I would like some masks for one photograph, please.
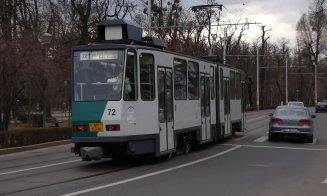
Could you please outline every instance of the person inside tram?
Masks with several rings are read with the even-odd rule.
[[[118,65],[114,63],[111,63],[109,67],[106,71],[105,74],[106,74],[107,82],[108,83],[121,83],[122,81],[122,73],[123,75],[122,65]]]
[[[134,99],[134,96],[132,91],[132,87],[131,80],[133,77],[133,73],[131,69],[131,68],[132,67],[127,65],[126,67],[126,71],[124,85],[124,99]]]
[[[109,99],[112,100],[119,100],[121,96],[122,82],[123,70],[122,65],[118,65],[117,63],[108,63],[104,72],[105,83],[109,84],[109,87],[105,88],[109,90],[108,91],[107,94],[109,95]]]

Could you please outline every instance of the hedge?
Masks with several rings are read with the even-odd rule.
[[[6,131],[0,132],[0,148],[18,147],[31,145],[49,142],[64,140],[70,139],[71,137],[71,128],[60,128],[62,127],[56,128],[53,127],[49,128],[34,128],[19,130]]]

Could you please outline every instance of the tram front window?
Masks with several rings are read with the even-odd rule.
[[[73,64],[74,82],[74,101],[89,101],[112,100],[120,100],[121,98],[122,92],[124,56],[125,52],[121,50],[109,50],[105,51],[90,51],[74,52]]]

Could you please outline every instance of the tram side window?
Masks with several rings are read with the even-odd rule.
[[[236,92],[235,89],[235,72],[234,71],[230,71],[230,84],[231,88],[230,86],[231,90],[231,99],[235,99]]]
[[[126,65],[125,79],[124,88],[124,100],[137,100],[137,67],[136,52],[133,50],[128,50],[127,54]]]
[[[186,60],[178,59],[174,59],[174,87],[175,99],[178,100],[186,100],[187,96],[187,85],[186,78],[187,74],[186,69],[186,64],[187,66]]]
[[[155,99],[155,84],[154,75],[155,77],[154,70],[154,56],[151,54],[144,53],[140,55],[140,87],[141,99],[144,101],[151,101]]]
[[[210,88],[211,96],[211,100],[214,100],[215,96],[215,90],[214,85],[215,87],[214,82],[214,68],[215,67],[211,66],[210,73]]]
[[[220,97],[222,101],[223,99],[223,94],[224,96],[223,91],[224,93],[223,88],[223,70],[221,67],[220,72]]]
[[[189,61],[188,64],[188,98],[191,100],[198,100],[199,98],[199,64],[195,62]]]

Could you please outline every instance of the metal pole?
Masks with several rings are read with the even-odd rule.
[[[257,46],[257,101],[256,99],[257,110],[259,111],[260,100],[259,99],[259,50]]]
[[[316,60],[315,63],[315,104],[317,104],[317,89],[318,91],[317,86],[317,66],[318,62]]]
[[[48,83],[48,79],[47,81],[48,75],[48,54],[47,56],[48,50],[48,44],[44,44],[45,50],[45,60],[44,71],[45,83],[45,87],[43,97],[43,108],[42,121],[42,125],[44,129],[46,126],[46,119],[47,105]]]
[[[212,49],[211,34],[211,6],[208,8],[210,9],[209,14],[210,12],[209,17],[209,32],[208,35],[209,33],[208,37],[209,45],[210,49],[209,47],[209,52],[208,56],[212,56]]]
[[[318,70],[317,69],[318,65],[317,67],[318,63],[317,61],[315,64],[315,104],[317,104],[318,100],[318,95],[317,80],[317,72]]]
[[[151,0],[148,0],[148,23],[149,29],[148,30],[149,38],[151,35],[151,9],[152,5],[151,4]]]
[[[285,95],[286,95],[285,98],[285,105],[289,104],[288,103],[288,60],[286,56],[284,57],[286,57],[285,62],[285,87],[286,85],[285,90],[286,88],[285,92],[286,90]]]
[[[226,28],[224,28],[224,36],[223,51],[223,64],[226,64]]]

